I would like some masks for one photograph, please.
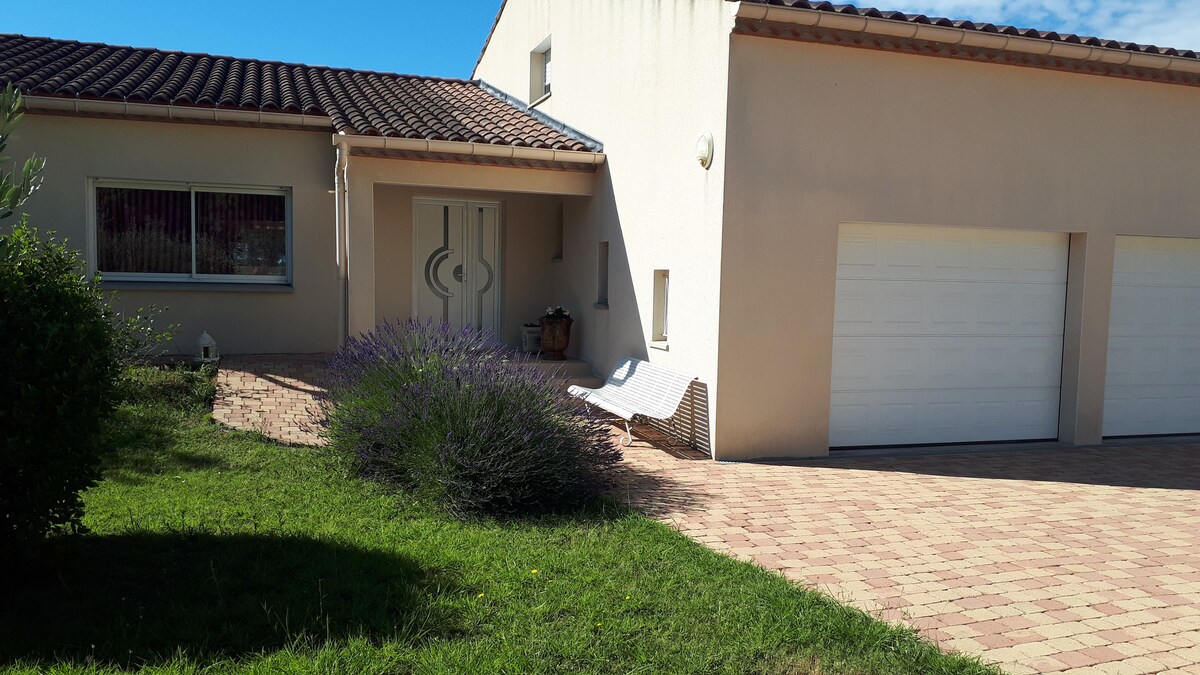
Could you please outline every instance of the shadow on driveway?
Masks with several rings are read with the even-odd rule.
[[[1200,444],[1157,445],[1147,444],[1083,448],[1008,448],[957,454],[949,447],[945,453],[872,457],[838,457],[836,450],[829,458],[813,461],[777,462],[782,465],[921,474],[940,476],[1008,480],[1042,481],[1123,487],[1198,490],[1200,486]]]

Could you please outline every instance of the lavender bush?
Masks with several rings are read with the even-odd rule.
[[[561,389],[561,385],[542,370],[521,365],[518,358],[491,344],[491,336],[469,328],[455,332],[449,326],[411,320],[380,325],[373,333],[349,341],[330,361],[326,432],[334,446],[353,452],[365,476],[393,484],[462,515],[513,515],[571,508],[598,495],[607,485],[608,472],[621,457],[611,441],[607,425]]]

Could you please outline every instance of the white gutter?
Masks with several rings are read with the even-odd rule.
[[[478,157],[540,161],[597,166],[605,162],[606,154],[598,152],[561,150],[451,141],[443,141],[389,137],[334,134],[333,145],[345,145],[349,147],[424,153],[449,154]]]
[[[1148,53],[1040,39],[871,17],[856,16],[816,10],[793,8],[749,2],[738,2],[731,10],[736,18],[825,28],[890,37],[931,41],[956,46],[979,48],[1103,63],[1108,64],[1198,74],[1200,70],[1200,59]]]
[[[326,116],[191,106],[178,106],[167,104],[141,103],[30,95],[23,95],[22,100],[25,108],[30,111],[56,112],[74,114],[92,114],[149,118],[158,118],[189,122],[217,122],[326,129],[333,128],[332,121]]]
[[[348,296],[348,235],[349,215],[348,192],[348,170],[350,150],[347,144],[337,144],[337,155],[335,165],[335,251],[339,285],[338,300],[339,346],[343,345],[349,331]]]

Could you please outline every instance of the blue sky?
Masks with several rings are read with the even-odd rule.
[[[338,2],[255,0],[86,0],[7,1],[0,24],[0,32],[273,60],[404,73],[468,78],[501,0],[345,0]]]
[[[7,3],[0,31],[51,37],[383,71],[468,78],[501,0],[347,0],[341,3],[263,0],[140,0],[33,0]],[[911,0],[879,0],[860,4],[905,11],[999,23],[1200,50],[1200,0]]]
[[[1074,33],[1118,40],[1200,51],[1200,1],[1196,0],[895,0],[885,5],[885,0],[878,0],[880,7],[983,22],[1004,23],[1023,27]]]

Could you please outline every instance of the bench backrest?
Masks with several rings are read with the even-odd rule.
[[[603,397],[639,414],[656,419],[667,419],[675,413],[694,378],[671,371],[643,360],[627,357],[618,362],[602,389]]]

